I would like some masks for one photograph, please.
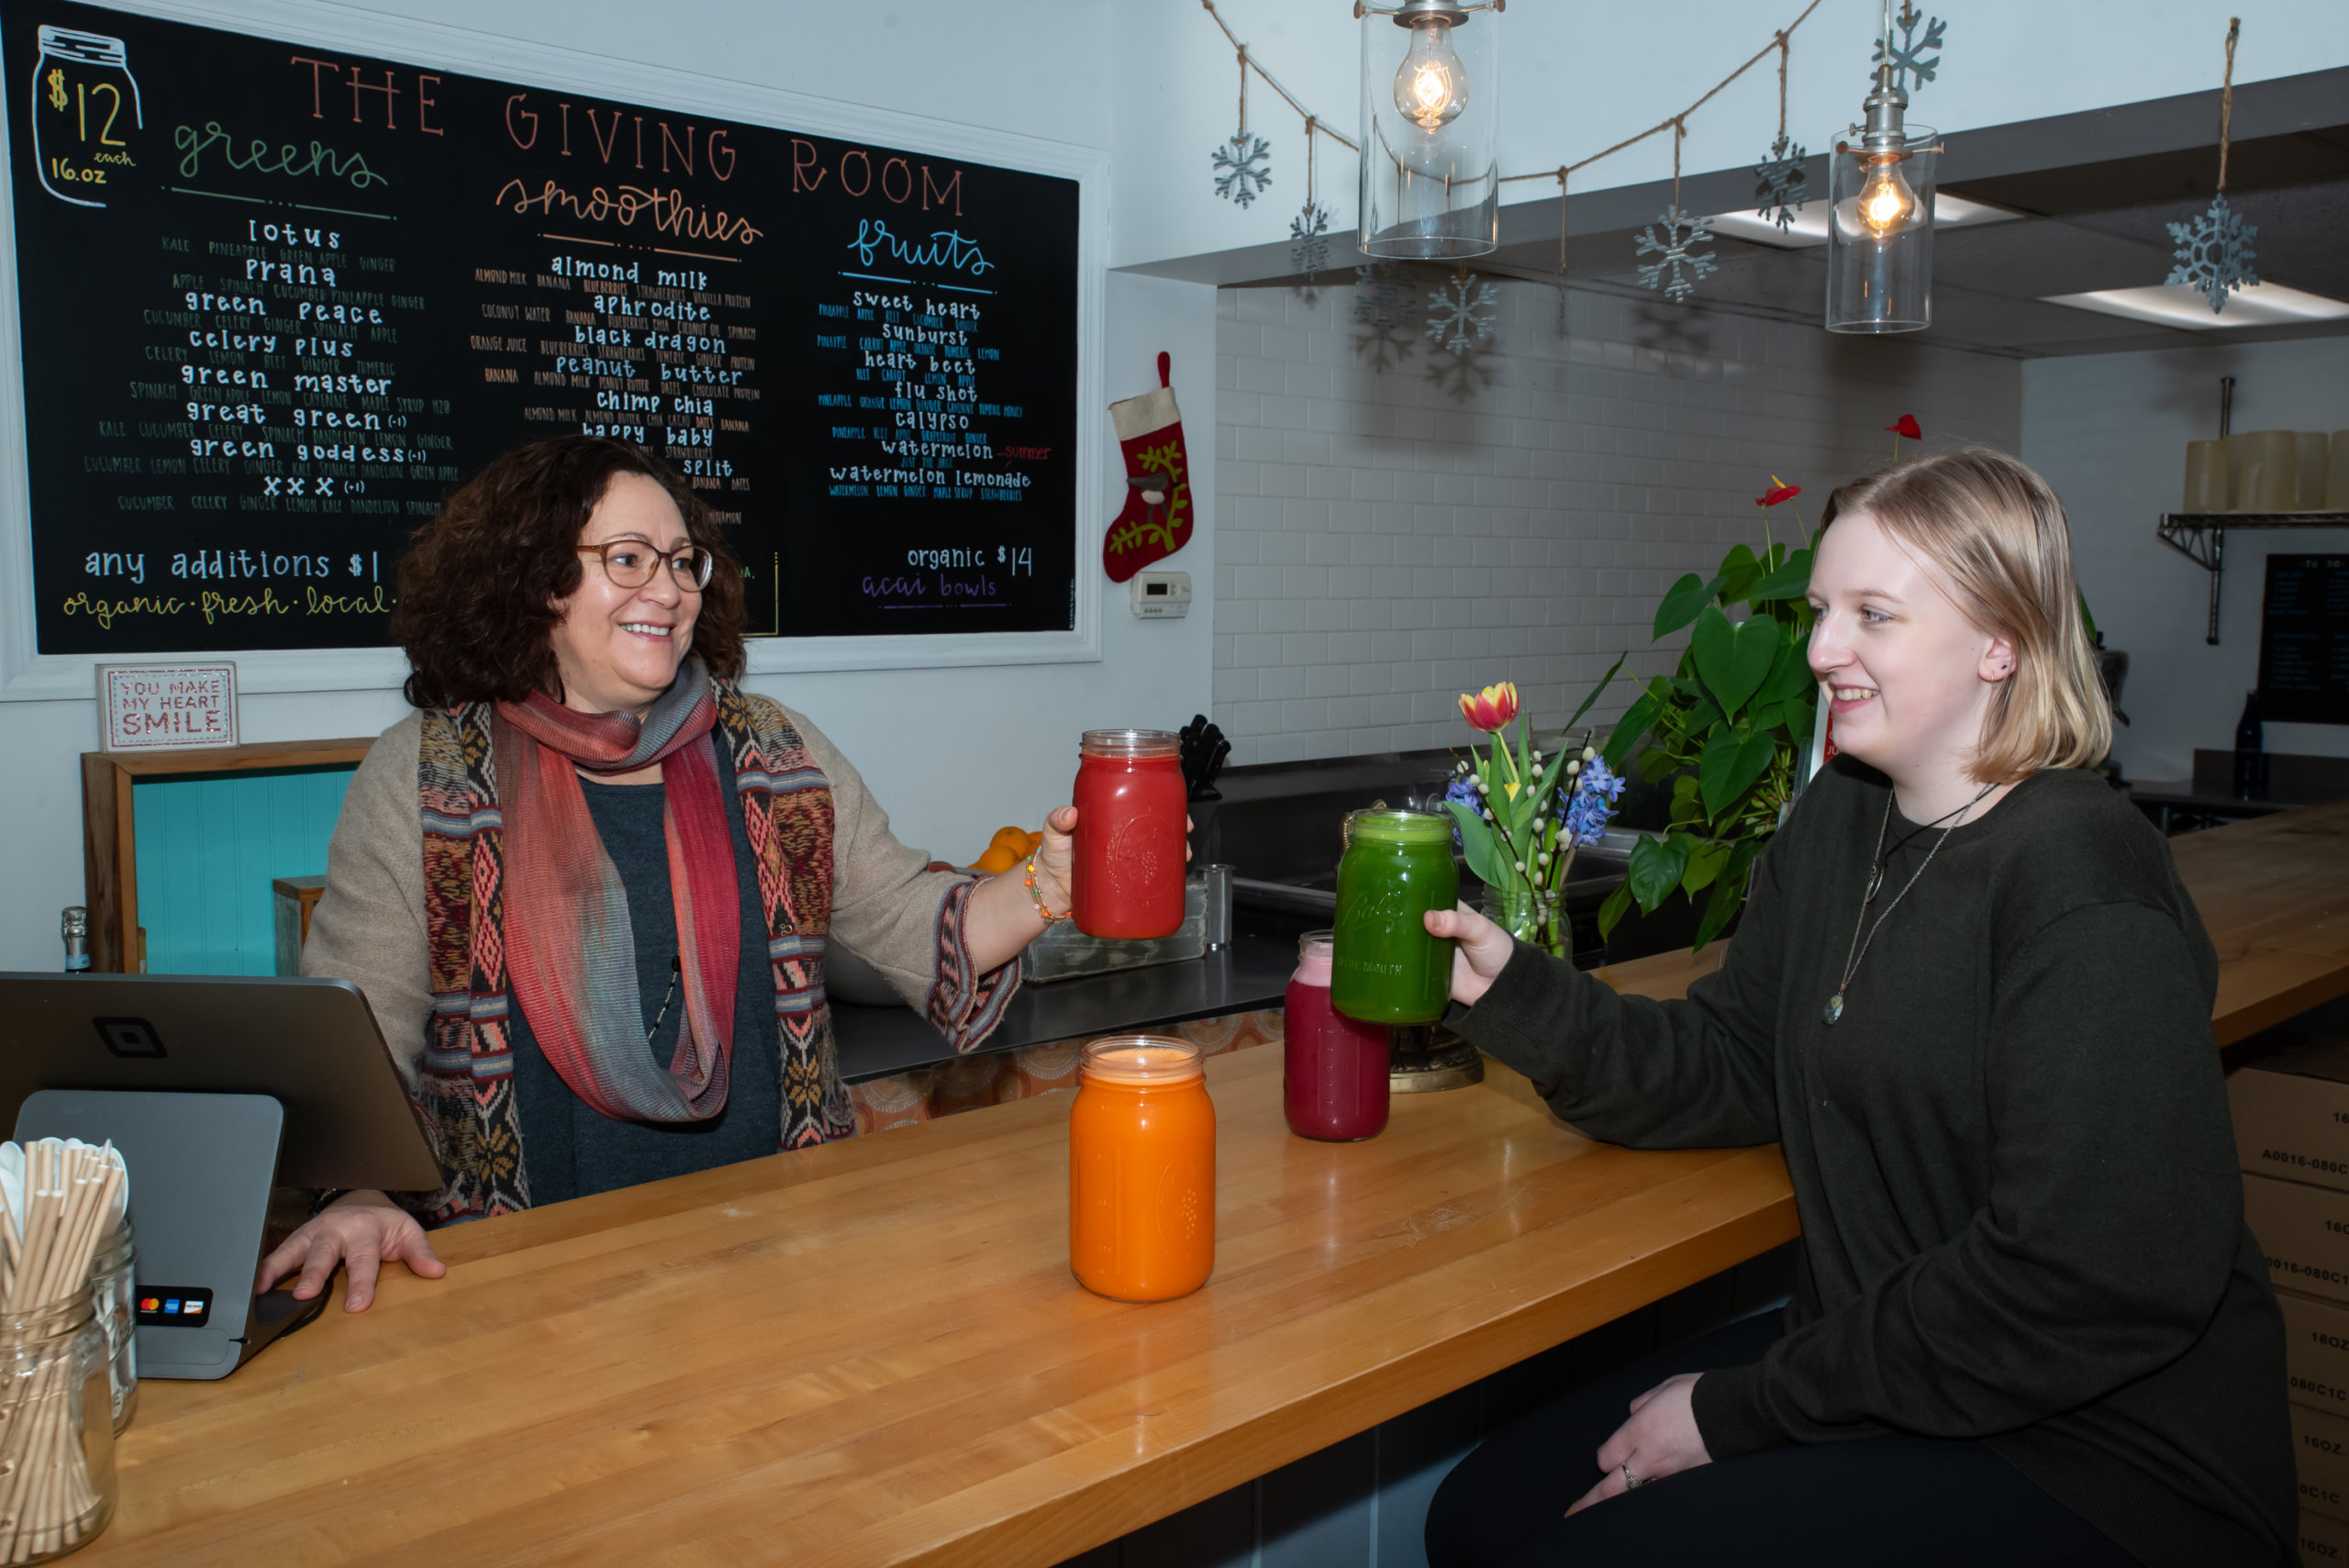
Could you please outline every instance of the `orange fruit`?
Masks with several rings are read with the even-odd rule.
[[[977,869],[991,873],[1000,873],[1010,870],[1023,857],[1014,854],[1008,847],[1000,842],[993,845],[978,858],[975,863]]]

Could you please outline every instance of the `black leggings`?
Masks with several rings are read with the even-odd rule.
[[[1564,1510],[1600,1479],[1594,1454],[1627,1417],[1629,1401],[1671,1375],[1757,1362],[1780,1332],[1776,1312],[1738,1322],[1609,1375],[1497,1430],[1453,1469],[1434,1497],[1425,1530],[1430,1568],[1530,1568],[1535,1564],[1785,1563],[1820,1568],[1898,1562],[1909,1568],[1967,1568],[1990,1562],[2012,1568],[2132,1568],[2137,1561],[1982,1443],[1892,1435],[1834,1444],[1786,1447],[1716,1462],[1650,1484],[1564,1519]]]

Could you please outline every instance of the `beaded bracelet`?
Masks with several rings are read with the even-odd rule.
[[[1024,884],[1029,892],[1037,913],[1047,926],[1071,918],[1073,911],[1057,914],[1051,913],[1036,881],[1037,871],[1036,859],[1032,853],[1028,859]]]

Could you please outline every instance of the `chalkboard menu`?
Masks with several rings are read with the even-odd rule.
[[[2266,561],[2258,685],[2261,718],[2266,721],[2349,723],[2349,556],[2270,554]]]
[[[38,648],[46,654],[380,646],[403,545],[459,481],[510,445],[574,431],[640,442],[684,473],[723,521],[746,573],[751,633],[785,637],[1069,629],[1074,612],[1079,185],[1073,180],[484,78],[81,6],[0,0],[23,349]]]

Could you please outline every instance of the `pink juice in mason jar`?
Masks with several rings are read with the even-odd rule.
[[[1288,1128],[1299,1136],[1324,1140],[1351,1140],[1371,1138],[1386,1127],[1389,1113],[1390,1027],[1354,1020],[1333,1010],[1330,998],[1332,931],[1308,932],[1299,941],[1300,962],[1286,988],[1285,1024],[1285,1111]]]

